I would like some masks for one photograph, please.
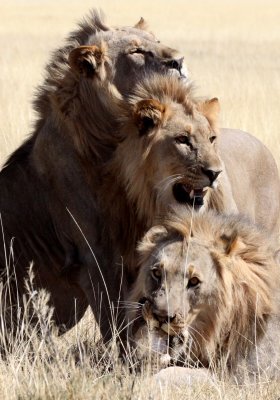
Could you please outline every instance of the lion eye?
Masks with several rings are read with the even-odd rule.
[[[191,277],[193,278],[189,279],[188,284],[188,288],[193,287],[195,287],[199,285],[200,281],[197,277]]]
[[[153,268],[151,272],[153,279],[156,279],[154,280],[159,281],[160,277],[161,279],[162,274],[160,269],[158,268]]]
[[[216,136],[211,136],[209,139],[209,140],[212,144],[216,139]]]
[[[192,145],[188,136],[184,135],[180,135],[175,138],[175,141],[179,144],[183,144],[188,146],[192,149],[193,146]]]

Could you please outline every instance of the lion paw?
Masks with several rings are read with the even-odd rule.
[[[168,353],[166,354],[161,355],[160,360],[160,366],[161,368],[165,368],[169,366],[171,362],[171,357]]]

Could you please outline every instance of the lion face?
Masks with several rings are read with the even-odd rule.
[[[218,112],[218,100],[214,99],[198,104],[190,100],[190,95],[187,88],[174,77],[156,76],[138,89],[138,95],[132,98],[133,123],[126,123],[124,140],[118,149],[120,163],[123,163],[124,177],[130,196],[136,201],[146,192],[146,196],[150,202],[154,202],[159,210],[163,210],[168,206],[175,206],[179,204],[197,208],[202,206],[209,190],[215,190],[219,175],[222,171],[222,164],[216,150],[216,138],[218,134],[213,120]],[[139,205],[139,210],[144,205]]]
[[[187,350],[201,360],[205,360],[211,356],[218,357],[225,351],[226,357],[236,358],[238,352],[242,352],[263,335],[268,318],[273,312],[273,298],[277,284],[273,280],[278,281],[277,266],[274,259],[274,249],[258,228],[237,216],[225,217],[208,212],[203,215],[183,213],[170,217],[163,226],[152,227],[138,246],[140,270],[129,300],[143,304],[141,310],[144,320],[154,329],[164,332],[177,339],[182,336]]]
[[[170,109],[170,116],[166,123],[162,128],[160,134],[161,138],[156,140],[151,150],[149,160],[155,172],[153,178],[155,187],[157,184],[158,196],[167,204],[177,203],[200,208],[204,203],[204,198],[209,188],[215,189],[217,185],[217,179],[222,170],[222,165],[217,153],[215,144],[217,133],[214,132],[205,115],[196,111],[191,114],[186,114],[185,110],[179,105],[173,105]]]
[[[169,71],[179,77],[185,78],[183,70],[183,57],[176,51],[160,43],[154,35],[144,30],[136,28],[124,28],[115,31],[111,38],[106,41],[108,45],[108,55],[114,67],[113,82],[121,93],[126,94],[131,93],[132,89],[145,73],[150,72]]]
[[[82,53],[85,47],[90,48],[91,46],[101,48],[106,47],[107,73],[110,79],[116,86],[119,91],[124,95],[128,95],[135,86],[147,72],[164,72],[168,71],[178,77],[183,78],[185,77],[183,70],[183,57],[176,51],[160,43],[154,35],[147,30],[145,21],[142,19],[133,27],[129,27],[115,28],[103,26],[97,33],[91,35],[85,44],[76,48],[70,53],[70,59],[72,52],[76,53]],[[85,58],[84,65],[86,69],[91,68],[89,64]],[[91,76],[91,73],[86,76]]]
[[[171,335],[175,335],[184,332],[185,335],[193,330],[201,329],[200,323],[205,323],[211,319],[215,310],[215,304],[218,300],[219,294],[218,288],[220,284],[220,279],[218,267],[207,245],[190,238],[188,243],[178,240],[178,238],[173,241],[168,238],[151,255],[143,266],[141,266],[142,271],[139,273],[145,275],[144,284],[143,297],[147,299],[148,305],[152,312],[153,318],[157,320],[161,329],[166,331]]]

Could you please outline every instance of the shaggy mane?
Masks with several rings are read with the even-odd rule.
[[[92,9],[86,17],[78,24],[79,28],[68,35],[63,46],[53,52],[50,62],[47,65],[45,69],[46,75],[44,82],[37,90],[33,104],[35,109],[39,115],[39,118],[45,118],[50,111],[50,107],[49,96],[59,88],[60,89],[61,81],[66,74],[70,69],[68,61],[68,55],[73,49],[79,46],[88,44],[90,37],[102,31],[107,31],[111,28],[105,24],[105,17],[102,11]],[[39,120],[37,124],[37,130],[40,126]]]
[[[140,101],[144,99],[148,99],[152,98],[157,100],[161,103],[168,104],[172,102],[183,105],[184,108],[187,114],[192,114],[194,109],[195,104],[197,100],[194,96],[194,86],[192,82],[188,82],[187,84],[182,84],[182,82],[176,77],[161,73],[162,74],[154,74],[149,76],[138,84],[129,99],[129,103],[133,105]]]
[[[192,241],[200,243],[209,248],[218,277],[216,292],[211,295],[210,303],[213,309],[206,321],[198,317],[194,326],[200,326],[199,331],[192,334],[195,338],[190,350],[196,360],[205,366],[213,367],[222,361],[230,368],[234,368],[239,360],[261,339],[265,332],[269,318],[276,312],[276,293],[278,278],[277,264],[274,258],[275,244],[272,240],[267,240],[265,232],[241,216],[233,215],[218,215],[214,212],[210,211],[201,215],[187,212],[172,215],[163,221],[161,226],[155,227],[146,236],[138,247],[140,266],[139,279],[136,283],[129,300],[138,301],[144,295],[142,286],[145,280],[145,268],[141,269],[141,264],[144,265],[155,251],[162,251],[162,246],[167,243],[179,240],[185,242],[185,254],[188,254],[187,246],[191,246]],[[233,236],[232,250],[227,250],[226,240],[230,242]]]

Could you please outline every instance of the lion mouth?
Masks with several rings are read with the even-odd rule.
[[[192,207],[196,208],[200,208],[204,203],[204,197],[206,193],[208,188],[206,187],[198,189],[191,188],[186,185],[182,183],[176,183],[173,187],[173,194],[176,201],[181,204],[186,204]]]

